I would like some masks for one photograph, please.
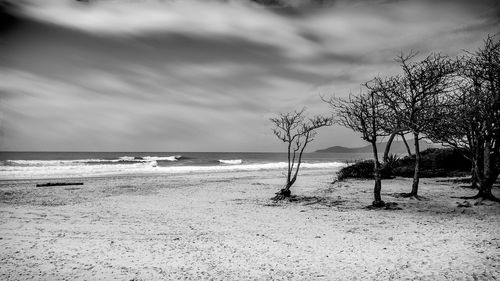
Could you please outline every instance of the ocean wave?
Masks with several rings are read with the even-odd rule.
[[[181,155],[177,155],[173,156],[146,156],[142,157],[126,156],[120,157],[118,161],[136,162],[153,161],[175,161],[179,160],[183,158]]]
[[[236,159],[232,160],[218,160],[218,162],[222,164],[235,165],[242,164],[243,160],[241,159]]]
[[[120,156],[118,160],[114,160],[117,161],[127,161],[142,160],[138,157],[128,156],[122,156],[121,158]]]
[[[86,159],[64,160],[5,160],[4,163],[8,166],[53,166],[84,165],[88,164],[125,163],[135,163],[159,161],[177,161],[184,158],[178,154],[174,156],[169,156],[165,157],[157,156],[147,156],[143,157],[125,156],[120,157],[117,159]]]
[[[116,175],[135,174],[172,174],[214,172],[247,171],[272,170],[286,169],[288,164],[285,162],[233,165],[192,166],[159,166],[156,160],[144,162],[139,162],[131,164],[113,164],[91,165],[73,165],[51,166],[0,166],[0,178],[5,180],[10,179],[37,179],[90,177]],[[325,163],[301,163],[301,169],[329,169],[336,170],[345,165],[344,163],[334,162],[329,162]]]
[[[87,163],[89,163],[112,162],[114,160],[94,159],[80,159],[78,160],[6,160],[4,161],[6,165],[11,166],[43,166],[41,167],[48,166],[53,166],[76,165],[84,165]]]
[[[181,155],[178,155],[174,156],[163,157],[155,156],[148,156],[142,157],[143,160],[150,161],[152,160],[157,161],[177,161],[183,158]]]

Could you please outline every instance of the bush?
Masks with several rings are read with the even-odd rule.
[[[452,149],[447,149],[431,148],[421,152],[421,178],[438,177],[461,176],[470,174],[471,166],[470,161],[464,157],[458,152]],[[389,178],[397,176],[402,177],[413,177],[414,171],[415,156],[407,156],[403,158],[399,158],[391,154],[387,163],[383,164],[382,174],[382,178]],[[373,160],[365,160],[343,168],[338,172],[338,180],[342,180],[348,178],[364,178],[373,179]]]
[[[374,165],[374,160],[363,160],[342,168],[338,173],[337,180],[343,180],[347,178],[366,178],[373,179]],[[388,169],[384,166],[381,171],[381,175],[384,180],[391,177],[390,169]]]
[[[461,155],[458,151],[451,149],[430,148],[421,152],[421,177],[425,178],[428,177],[442,177],[464,175],[470,173],[471,167],[470,161]],[[392,174],[395,176],[408,177],[412,177],[414,173],[415,156],[408,156],[399,160],[398,162],[392,170]]]

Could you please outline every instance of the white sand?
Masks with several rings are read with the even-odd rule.
[[[292,192],[301,196],[319,196],[298,202],[273,204],[269,199],[283,184],[282,172],[241,172],[188,175],[84,179],[85,185],[35,188],[36,181],[0,182],[0,280],[243,280],[494,280],[500,276],[500,204],[487,202],[468,208],[458,208],[456,202],[464,201],[449,196],[474,195],[473,191],[448,182],[423,179],[420,192],[428,201],[393,198],[388,193],[409,191],[411,183],[409,179],[397,179],[383,182],[383,200],[399,203],[403,210],[367,210],[362,208],[372,202],[372,182],[355,180],[332,185],[330,172],[323,170],[304,170]]]

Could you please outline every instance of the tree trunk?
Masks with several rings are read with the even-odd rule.
[[[287,178],[287,187],[289,183],[290,183],[293,166],[292,168],[291,164],[291,141],[289,141],[288,144],[287,152],[288,160]],[[289,137],[290,139],[290,136]]]
[[[400,134],[400,135],[407,150],[408,155],[410,156],[412,155],[411,150],[409,146],[408,142],[407,142],[405,137],[404,134]]]
[[[478,173],[477,169],[478,163],[477,164],[477,159],[473,154],[472,158],[471,177],[471,188],[478,189]]]
[[[489,200],[493,201],[500,202],[500,199],[495,197],[492,193],[492,187],[498,177],[500,172],[499,168],[496,158],[497,151],[494,148],[492,153],[490,140],[487,136],[483,138],[479,138],[475,144],[474,153],[473,157],[474,161],[473,162],[476,176],[476,180],[479,185],[478,189],[479,189],[478,193],[474,196],[468,197],[460,197],[463,199],[472,199]]]
[[[491,193],[491,186],[489,186],[492,171],[491,162],[490,147],[489,142],[490,144],[490,140],[489,138],[485,138],[484,142],[483,159],[483,174],[480,185],[480,193],[482,190],[483,194],[486,194]]]
[[[391,146],[394,139],[397,134],[398,133],[392,133],[390,136],[388,141],[386,145],[383,157],[383,162],[386,163],[388,162],[388,158]]]
[[[418,189],[420,173],[420,167],[421,157],[419,147],[419,135],[418,133],[414,133],[414,137],[415,157],[415,164],[413,182],[412,186],[412,190],[409,196],[418,197]]]
[[[306,136],[304,143],[300,151],[298,160],[295,172],[293,177],[293,181],[292,184],[294,183],[298,175],[298,173],[300,169],[302,158],[303,153],[306,147],[309,142],[309,133],[307,133]]]
[[[374,177],[375,181],[374,190],[374,200],[371,204],[375,207],[382,207],[386,204],[382,201],[381,196],[381,179],[380,166],[381,166],[378,159],[378,154],[377,150],[376,143],[374,140],[373,142],[371,142],[373,150],[374,156]]]
[[[291,186],[295,183],[296,179],[296,176],[294,176],[288,184],[287,182],[286,189],[286,190],[290,190]]]
[[[291,197],[291,193],[290,189],[294,182],[295,182],[295,178],[293,178],[289,181],[287,181],[287,182],[284,188],[283,188],[279,191],[275,193],[275,195],[272,199],[272,200],[277,201],[283,200]]]
[[[281,199],[287,198],[291,196],[291,192],[290,190],[291,186],[295,183],[296,179],[296,177],[292,177],[289,181],[288,179],[287,182],[284,188],[282,189],[277,193],[275,194],[282,196],[283,198]]]
[[[500,199],[495,197],[492,193],[492,187],[498,176],[498,172],[497,172],[492,175],[488,179],[480,180],[479,191],[477,195],[470,197],[461,197],[464,199],[474,199],[489,200],[493,201],[500,202]]]
[[[484,139],[483,161],[483,165],[482,176],[479,177],[480,185],[478,194],[474,197],[496,201],[500,201],[498,198],[494,197],[491,190],[493,185],[497,178],[499,173],[495,163],[493,163],[491,155],[490,140],[489,138]]]
[[[491,191],[494,181],[488,180],[480,183],[479,190],[478,194],[474,197],[478,198],[487,199],[491,199],[496,200]]]
[[[291,197],[291,193],[290,189],[291,187],[294,183],[296,179],[296,177],[292,177],[292,174],[294,166],[295,152],[293,152],[293,160],[291,155],[292,153],[292,143],[290,140],[288,143],[287,153],[288,161],[287,174],[285,187],[276,193],[275,192],[276,196],[272,199],[276,201]]]

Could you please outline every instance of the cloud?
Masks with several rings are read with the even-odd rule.
[[[4,82],[0,87],[2,102],[2,127],[4,134],[2,141],[2,149],[87,150],[145,150],[172,151],[201,150],[219,151],[224,150],[241,150],[241,146],[253,151],[266,150],[278,145],[273,142],[272,134],[265,134],[269,129],[267,122],[269,116],[283,106],[293,107],[303,95],[302,89],[308,88],[307,84],[282,80],[276,81],[272,79],[262,88],[243,89],[237,93],[220,92],[216,87],[206,83],[202,85],[193,85],[186,83],[173,84],[171,80],[154,74],[150,69],[137,68],[130,73],[142,73],[137,76],[127,76],[98,72],[89,72],[74,81],[63,81],[28,72],[9,69],[0,69],[0,77]],[[142,85],[137,83],[137,79],[144,80]],[[93,81],[87,85],[80,81]],[[274,101],[270,106],[268,100]],[[282,94],[286,89],[287,95]]]
[[[228,3],[217,1],[196,1],[192,0],[180,1],[123,1],[119,3],[112,1],[104,1],[96,2],[91,5],[83,5],[77,2],[69,1],[48,0],[41,3],[34,1],[29,5],[25,6],[24,12],[26,16],[42,21],[103,35],[139,36],[145,33],[160,33],[164,32],[209,38],[213,36],[219,36],[247,40],[265,45],[277,46],[289,51],[291,55],[307,56],[313,54],[316,43],[298,34],[297,27],[289,24],[287,20],[264,8],[239,1],[232,1]],[[290,43],[294,45],[293,49],[287,47]]]
[[[416,44],[424,38],[431,38],[444,35],[454,29],[464,31],[474,28],[485,30],[494,30],[498,25],[498,6],[491,1],[476,1],[472,4],[466,1],[395,1],[336,1],[325,9],[309,11],[301,17],[292,17],[276,14],[272,10],[249,4],[251,1],[198,1],[192,0],[178,1],[95,1],[90,5],[72,1],[47,0],[42,2],[34,1],[25,6],[24,12],[26,16],[51,23],[101,35],[138,36],[167,33],[206,38],[218,37],[245,40],[259,44],[273,46],[284,50],[289,56],[306,58],[328,54],[343,54],[338,59],[347,58],[355,59],[353,55],[379,48],[384,45],[390,48],[404,48]],[[312,1],[295,1],[290,5],[297,6],[307,4]]]
[[[70,1],[48,0],[44,1],[26,0],[21,10],[21,19],[16,28],[4,36],[0,46],[0,85],[2,140],[1,149],[120,150],[276,151],[281,147],[271,134],[268,118],[277,113],[306,106],[311,113],[328,113],[328,107],[321,102],[319,95],[346,95],[359,90],[359,85],[377,75],[390,75],[400,71],[392,58],[401,51],[413,49],[425,54],[438,50],[453,56],[465,49],[474,50],[486,35],[499,29],[498,5],[491,1],[376,1],[328,1],[322,8],[309,1],[295,1],[285,9],[258,5],[249,1],[95,1],[88,5]],[[333,144],[359,145],[362,141],[350,131],[337,129],[322,131],[312,149]]]

